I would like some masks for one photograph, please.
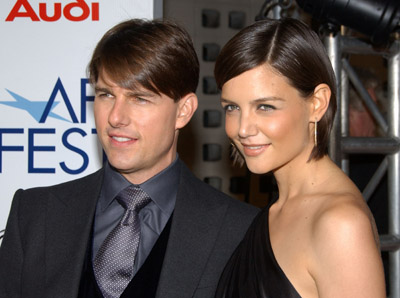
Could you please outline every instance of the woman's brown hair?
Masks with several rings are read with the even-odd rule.
[[[267,64],[288,80],[289,84],[298,90],[302,97],[307,98],[313,94],[315,87],[322,83],[328,84],[332,93],[328,109],[318,123],[317,144],[310,155],[310,159],[319,159],[327,153],[330,132],[336,110],[336,87],[334,71],[325,49],[318,35],[302,22],[296,19],[286,18],[277,20],[271,19],[259,21],[243,29],[228,42],[223,48],[217,59],[214,72],[217,84],[220,89],[229,80],[247,71],[263,64]]]

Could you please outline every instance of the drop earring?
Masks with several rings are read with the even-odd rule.
[[[314,145],[317,146],[317,124],[318,123],[316,119],[315,118],[314,125],[315,123],[314,128]]]

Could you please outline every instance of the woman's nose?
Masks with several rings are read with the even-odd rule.
[[[254,117],[249,114],[243,114],[241,115],[239,131],[239,135],[241,138],[245,138],[251,136],[256,135],[258,131],[256,118]]]

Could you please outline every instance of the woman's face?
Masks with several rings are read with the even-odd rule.
[[[308,159],[314,145],[313,140],[313,120],[310,115],[312,107],[311,100],[307,100],[300,96],[299,92],[286,81],[285,77],[281,76],[268,65],[261,65],[227,81],[222,87],[221,102],[226,114],[226,123],[225,127],[227,135],[235,144],[244,157],[249,170],[255,173],[265,173],[276,170],[290,164],[297,163],[304,164]]]

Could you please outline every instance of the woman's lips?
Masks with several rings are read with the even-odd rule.
[[[242,144],[243,149],[243,153],[247,156],[257,156],[262,153],[268,148],[269,144]]]

